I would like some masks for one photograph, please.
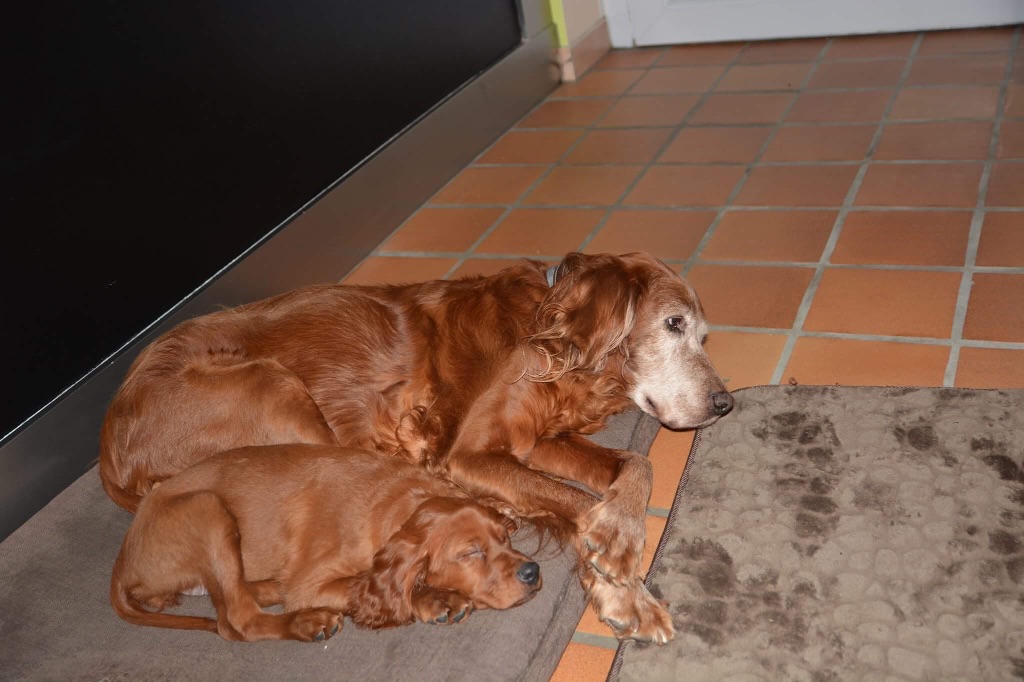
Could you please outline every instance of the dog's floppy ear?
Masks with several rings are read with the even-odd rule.
[[[374,555],[372,567],[354,578],[349,600],[352,607],[348,614],[357,626],[376,629],[404,625],[412,622],[415,618],[412,608],[412,594],[417,585],[422,583],[426,575],[428,559],[420,519],[415,515]]]
[[[602,368],[609,355],[624,348],[624,343],[633,328],[643,287],[633,270],[620,258],[614,256],[571,253],[556,267],[548,271],[550,290],[541,306],[538,317],[539,331],[530,337],[531,345],[549,359],[548,370],[539,376],[532,376],[536,380],[552,380],[573,369],[597,370]]]

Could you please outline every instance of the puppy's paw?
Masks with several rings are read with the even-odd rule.
[[[619,585],[628,584],[637,579],[641,570],[641,562],[646,533],[642,508],[638,511],[631,505],[624,504],[620,496],[611,493],[608,498],[594,506],[585,517],[583,524],[580,553],[585,563],[589,565],[606,580]]]
[[[343,617],[339,612],[326,609],[309,608],[296,611],[291,614],[291,620],[289,624],[289,630],[293,639],[310,642],[322,642],[337,634],[342,629]]]
[[[414,610],[419,621],[427,623],[442,625],[451,625],[460,623],[467,618],[474,608],[473,603],[465,597],[455,592],[427,590],[414,596]]]
[[[643,642],[653,642],[659,645],[664,645],[675,637],[675,630],[669,613],[664,604],[653,597],[642,582],[638,579],[625,586],[613,584],[600,578],[595,578],[589,587],[590,597],[600,620],[610,626],[618,639],[630,639]]]

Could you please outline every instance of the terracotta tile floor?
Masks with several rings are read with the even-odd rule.
[[[1019,28],[612,51],[578,83],[561,87],[454,179],[349,276],[348,282],[395,282],[490,273],[523,256],[556,262],[568,250],[654,253],[691,279],[701,295],[713,326],[707,349],[731,389],[781,382],[992,387],[1024,387],[1024,53]],[[650,551],[658,540],[693,437],[662,430],[651,452],[656,475],[648,526]],[[554,679],[577,682],[605,679],[616,644],[603,626],[587,613]]]

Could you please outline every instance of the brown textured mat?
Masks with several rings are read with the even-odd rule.
[[[735,412],[698,435],[647,584],[669,604],[680,636],[666,647],[623,644],[618,653],[609,679],[626,681],[775,680],[1024,680],[1024,391],[975,391],[951,389],[803,387],[757,387],[737,392]]]
[[[211,634],[132,626],[117,618],[108,601],[111,568],[131,517],[105,497],[96,472],[91,470],[0,545],[0,680],[238,680],[242,681],[317,680],[547,680],[556,666],[585,608],[585,599],[575,572],[575,556],[544,551],[539,558],[545,586],[533,600],[510,611],[477,611],[464,623],[450,628],[422,624],[376,632],[355,629],[349,620],[340,634],[322,645],[293,642],[232,643]],[[660,428],[657,421],[635,410],[611,418],[606,429],[591,438],[604,446],[646,453]],[[207,598],[187,598],[183,608],[189,612],[213,615]],[[524,538],[524,552],[536,545]]]

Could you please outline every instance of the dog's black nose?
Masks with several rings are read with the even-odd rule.
[[[734,400],[731,394],[726,391],[713,393],[711,396],[714,413],[719,416],[723,416],[731,411],[734,405]]]
[[[530,561],[530,562],[523,563],[515,575],[519,581],[529,585],[533,585],[537,583],[540,575],[540,566],[535,562]]]

